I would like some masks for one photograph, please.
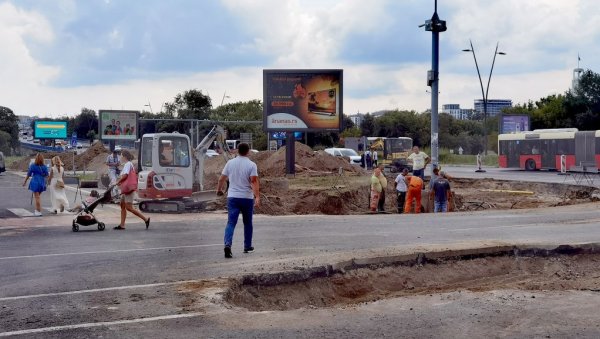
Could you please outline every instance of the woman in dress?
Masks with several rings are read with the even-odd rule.
[[[49,189],[50,195],[53,211],[56,215],[57,211],[64,212],[64,210],[69,208],[69,204],[67,199],[65,190],[63,177],[64,173],[64,165],[59,157],[57,155],[51,159],[52,165],[49,177]]]
[[[48,175],[48,168],[44,163],[44,159],[42,155],[38,153],[35,158],[35,161],[29,167],[27,175],[23,184],[24,188],[27,182],[31,177],[31,180],[28,188],[34,193],[35,207],[34,216],[42,216],[41,209],[41,193],[46,190],[46,178]]]

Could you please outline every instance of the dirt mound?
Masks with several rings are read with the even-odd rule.
[[[321,151],[316,152],[306,145],[296,142],[295,145],[295,168],[296,174],[325,174],[338,173],[340,167],[344,172],[348,172],[352,174],[365,174],[365,170],[358,166],[351,165],[347,158],[333,156]],[[269,155],[261,154],[254,155],[253,159],[257,164],[259,171],[259,176],[264,177],[280,177],[286,175],[286,148],[285,146],[274,152],[262,152]]]
[[[87,171],[95,171],[98,176],[107,172],[107,168],[105,164],[106,158],[110,151],[100,142],[96,142],[82,153],[76,155],[72,152],[57,153],[53,152],[41,153],[45,159],[50,159],[56,156],[60,157],[67,171],[72,171],[74,166],[76,171],[81,171],[85,169]],[[27,171],[29,166],[30,160],[34,157],[27,157],[14,162],[9,166],[12,170]]]

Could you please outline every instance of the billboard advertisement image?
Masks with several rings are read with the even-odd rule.
[[[67,139],[67,122],[61,121],[34,121],[34,138],[39,139]]]
[[[323,130],[340,131],[341,127],[343,107],[342,82],[343,70],[263,70],[264,102],[264,130],[269,131],[319,131]]]
[[[138,123],[139,111],[108,110],[100,110],[99,115],[100,119],[99,124],[99,135],[102,140],[137,140]]]
[[[527,115],[502,115],[500,118],[500,134],[516,133],[530,130],[530,117]]]

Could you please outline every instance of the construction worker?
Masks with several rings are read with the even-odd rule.
[[[421,209],[421,193],[423,186],[423,181],[420,177],[410,174],[405,177],[408,188],[407,197],[406,202],[404,208],[404,213],[410,213],[413,200],[415,200],[415,213],[420,213]]]
[[[380,168],[375,168],[370,180],[371,185],[370,204],[370,210],[372,214],[377,212],[380,196],[382,192],[382,187],[381,182],[379,178],[382,174]]]
[[[409,172],[407,168],[404,168],[402,172],[396,177],[395,182],[395,186],[397,193],[397,210],[399,214],[403,213],[405,205],[407,189],[406,177]]]
[[[424,178],[424,173],[425,167],[429,164],[431,160],[429,156],[425,153],[420,151],[418,146],[413,146],[413,153],[410,154],[407,159],[408,159],[409,163],[413,165],[413,175],[418,176],[423,180]]]
[[[373,149],[372,156],[373,163],[373,167],[378,167],[378,154],[377,150]]]
[[[430,192],[430,199],[432,199],[434,203],[434,213],[442,212],[444,213],[448,211],[448,208],[451,197],[451,190],[449,182],[446,173],[443,171],[439,171],[439,174],[437,178],[433,183],[432,188]]]
[[[377,211],[380,212],[385,212],[385,206],[387,183],[387,179],[384,174],[384,167],[385,166],[381,165],[376,168],[380,170],[380,174],[378,178],[380,182],[382,189],[379,199]],[[376,154],[376,150],[375,153],[373,154]]]

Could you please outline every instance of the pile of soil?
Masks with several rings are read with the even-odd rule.
[[[55,156],[59,156],[64,164],[66,171],[72,171],[74,166],[76,171],[80,171],[84,170],[88,171],[92,171],[96,173],[99,178],[101,174],[107,173],[108,169],[105,163],[109,151],[101,142],[97,141],[90,147],[86,149],[83,153],[75,155],[75,152],[69,152],[57,153],[53,152],[41,153],[45,159],[50,159]],[[27,171],[31,160],[34,157],[27,157],[13,163],[9,166],[12,170]]]

